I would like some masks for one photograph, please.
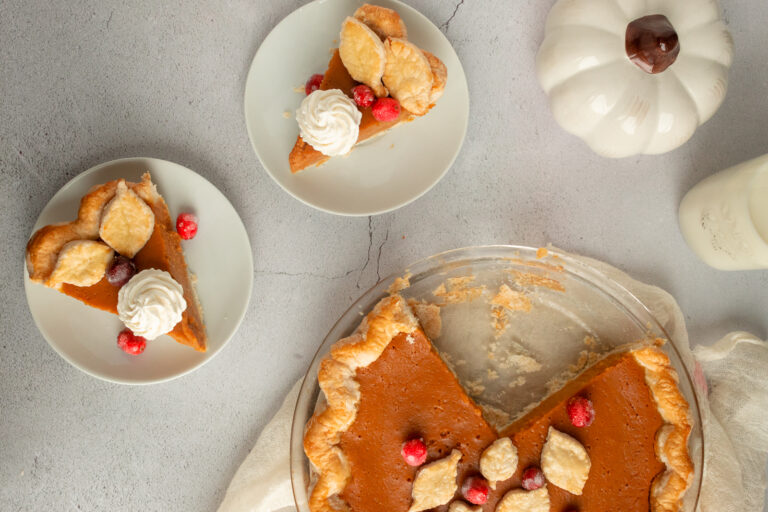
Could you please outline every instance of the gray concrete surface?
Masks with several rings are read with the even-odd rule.
[[[0,8],[0,266],[0,510],[211,510],[218,504],[233,473],[291,384],[302,374],[323,335],[351,301],[378,279],[421,257],[454,247],[488,243],[553,244],[610,262],[638,278],[666,288],[681,302],[694,343],[711,343],[729,330],[744,329],[768,337],[768,271],[725,273],[708,268],[687,249],[677,229],[676,208],[684,192],[697,181],[719,169],[768,152],[768,69],[765,65],[767,2],[726,2],[723,12],[736,46],[728,96],[717,114],[682,148],[662,156],[607,161],[556,126],[532,70],[550,1],[410,1],[446,32],[463,62],[470,86],[472,111],[466,143],[452,170],[428,195],[399,211],[374,218],[342,218],[315,211],[290,198],[265,174],[249,144],[242,112],[244,81],[252,56],[270,29],[304,1],[223,0],[219,2],[108,0],[2,0]],[[173,160],[204,175],[228,196],[244,220],[252,242],[255,265],[254,294],[245,321],[228,347],[207,366],[169,384],[130,388],[98,381],[71,367],[50,348],[34,326],[23,295],[23,250],[34,221],[47,200],[70,178],[97,163],[126,156],[150,156]]]

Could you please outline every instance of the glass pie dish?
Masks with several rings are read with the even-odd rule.
[[[299,512],[308,512],[308,490],[314,478],[302,444],[306,424],[322,398],[316,377],[319,364],[334,342],[354,332],[362,319],[388,291],[397,278],[407,276],[410,285],[399,292],[404,298],[431,303],[442,302],[440,335],[431,338],[434,345],[454,372],[467,392],[485,411],[487,420],[499,426],[510,422],[547,396],[563,382],[563,378],[579,372],[598,356],[619,347],[643,340],[670,337],[660,323],[640,301],[620,284],[578,259],[552,249],[546,250],[520,246],[484,246],[451,250],[422,260],[380,282],[362,295],[339,319],[324,339],[307,372],[298,397],[292,425],[290,448],[291,479],[296,506]],[[691,376],[674,344],[669,341],[662,346],[679,374],[679,387],[689,404],[693,427],[688,447],[695,469],[693,481],[685,497],[683,511],[691,512],[696,509],[699,497],[703,464],[703,442],[700,413]],[[490,300],[502,285],[524,292],[531,306],[506,314],[503,321],[494,316]],[[462,295],[471,296],[474,300],[462,300]]]

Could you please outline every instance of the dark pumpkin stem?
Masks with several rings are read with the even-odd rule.
[[[653,74],[662,72],[675,62],[680,50],[680,46],[677,33],[667,17],[663,15],[657,14],[641,17],[629,23],[626,31],[625,46],[626,52],[630,60],[644,71]]]

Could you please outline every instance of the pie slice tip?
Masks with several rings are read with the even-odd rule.
[[[332,55],[320,86],[321,90],[339,89],[351,97],[353,88],[356,84],[355,80],[350,76],[341,59],[338,48]],[[402,108],[398,120],[385,122],[376,120],[373,116],[370,108],[362,108],[362,117],[359,128],[358,143],[371,139],[384,133],[396,125],[413,120],[415,115]],[[308,144],[298,135],[288,159],[291,172],[296,173],[310,166],[320,166],[330,158]]]

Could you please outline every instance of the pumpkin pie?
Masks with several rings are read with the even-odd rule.
[[[382,299],[352,335],[335,343],[320,365],[318,377],[324,400],[305,428],[304,447],[316,477],[308,502],[311,512],[349,510],[356,512],[416,512],[421,510],[548,511],[577,510],[583,512],[614,510],[677,512],[694,473],[686,444],[691,430],[688,405],[677,386],[677,374],[658,344],[637,345],[609,354],[582,372],[511,424],[499,429],[490,424],[433,347],[405,300],[395,295]],[[475,508],[463,501],[462,485],[482,475],[490,485],[484,502]],[[406,463],[401,450],[406,440],[421,439],[427,450],[427,464],[417,468]],[[569,408],[574,397],[581,397],[593,407],[591,424],[578,426]],[[535,490],[522,481],[525,468],[541,467],[545,478]]]
[[[362,115],[360,122],[356,145],[382,134],[401,123],[408,122],[427,113],[442,95],[447,81],[447,70],[442,61],[434,55],[415,46],[407,40],[407,30],[396,10],[365,4],[343,23],[340,39],[340,48],[335,49],[319,87],[323,91],[338,89],[351,98],[355,97],[352,88],[362,84],[369,85],[379,98],[388,96],[397,99],[401,105],[396,119],[378,120],[373,116],[373,106],[357,106]],[[299,135],[289,155],[289,164],[292,172],[296,173],[308,167],[322,164],[330,158],[307,142]]]
[[[82,198],[76,220],[67,223],[47,225],[36,231],[27,244],[26,255],[27,270],[32,281],[46,285],[95,308],[117,314],[119,287],[111,285],[104,273],[115,252],[132,260],[137,271],[155,269],[168,272],[173,279],[181,285],[186,306],[181,319],[168,334],[177,342],[205,352],[207,339],[202,312],[181,245],[181,238],[175,230],[167,205],[151,180],[149,173],[145,173],[139,183],[133,183],[120,179],[94,187]]]

